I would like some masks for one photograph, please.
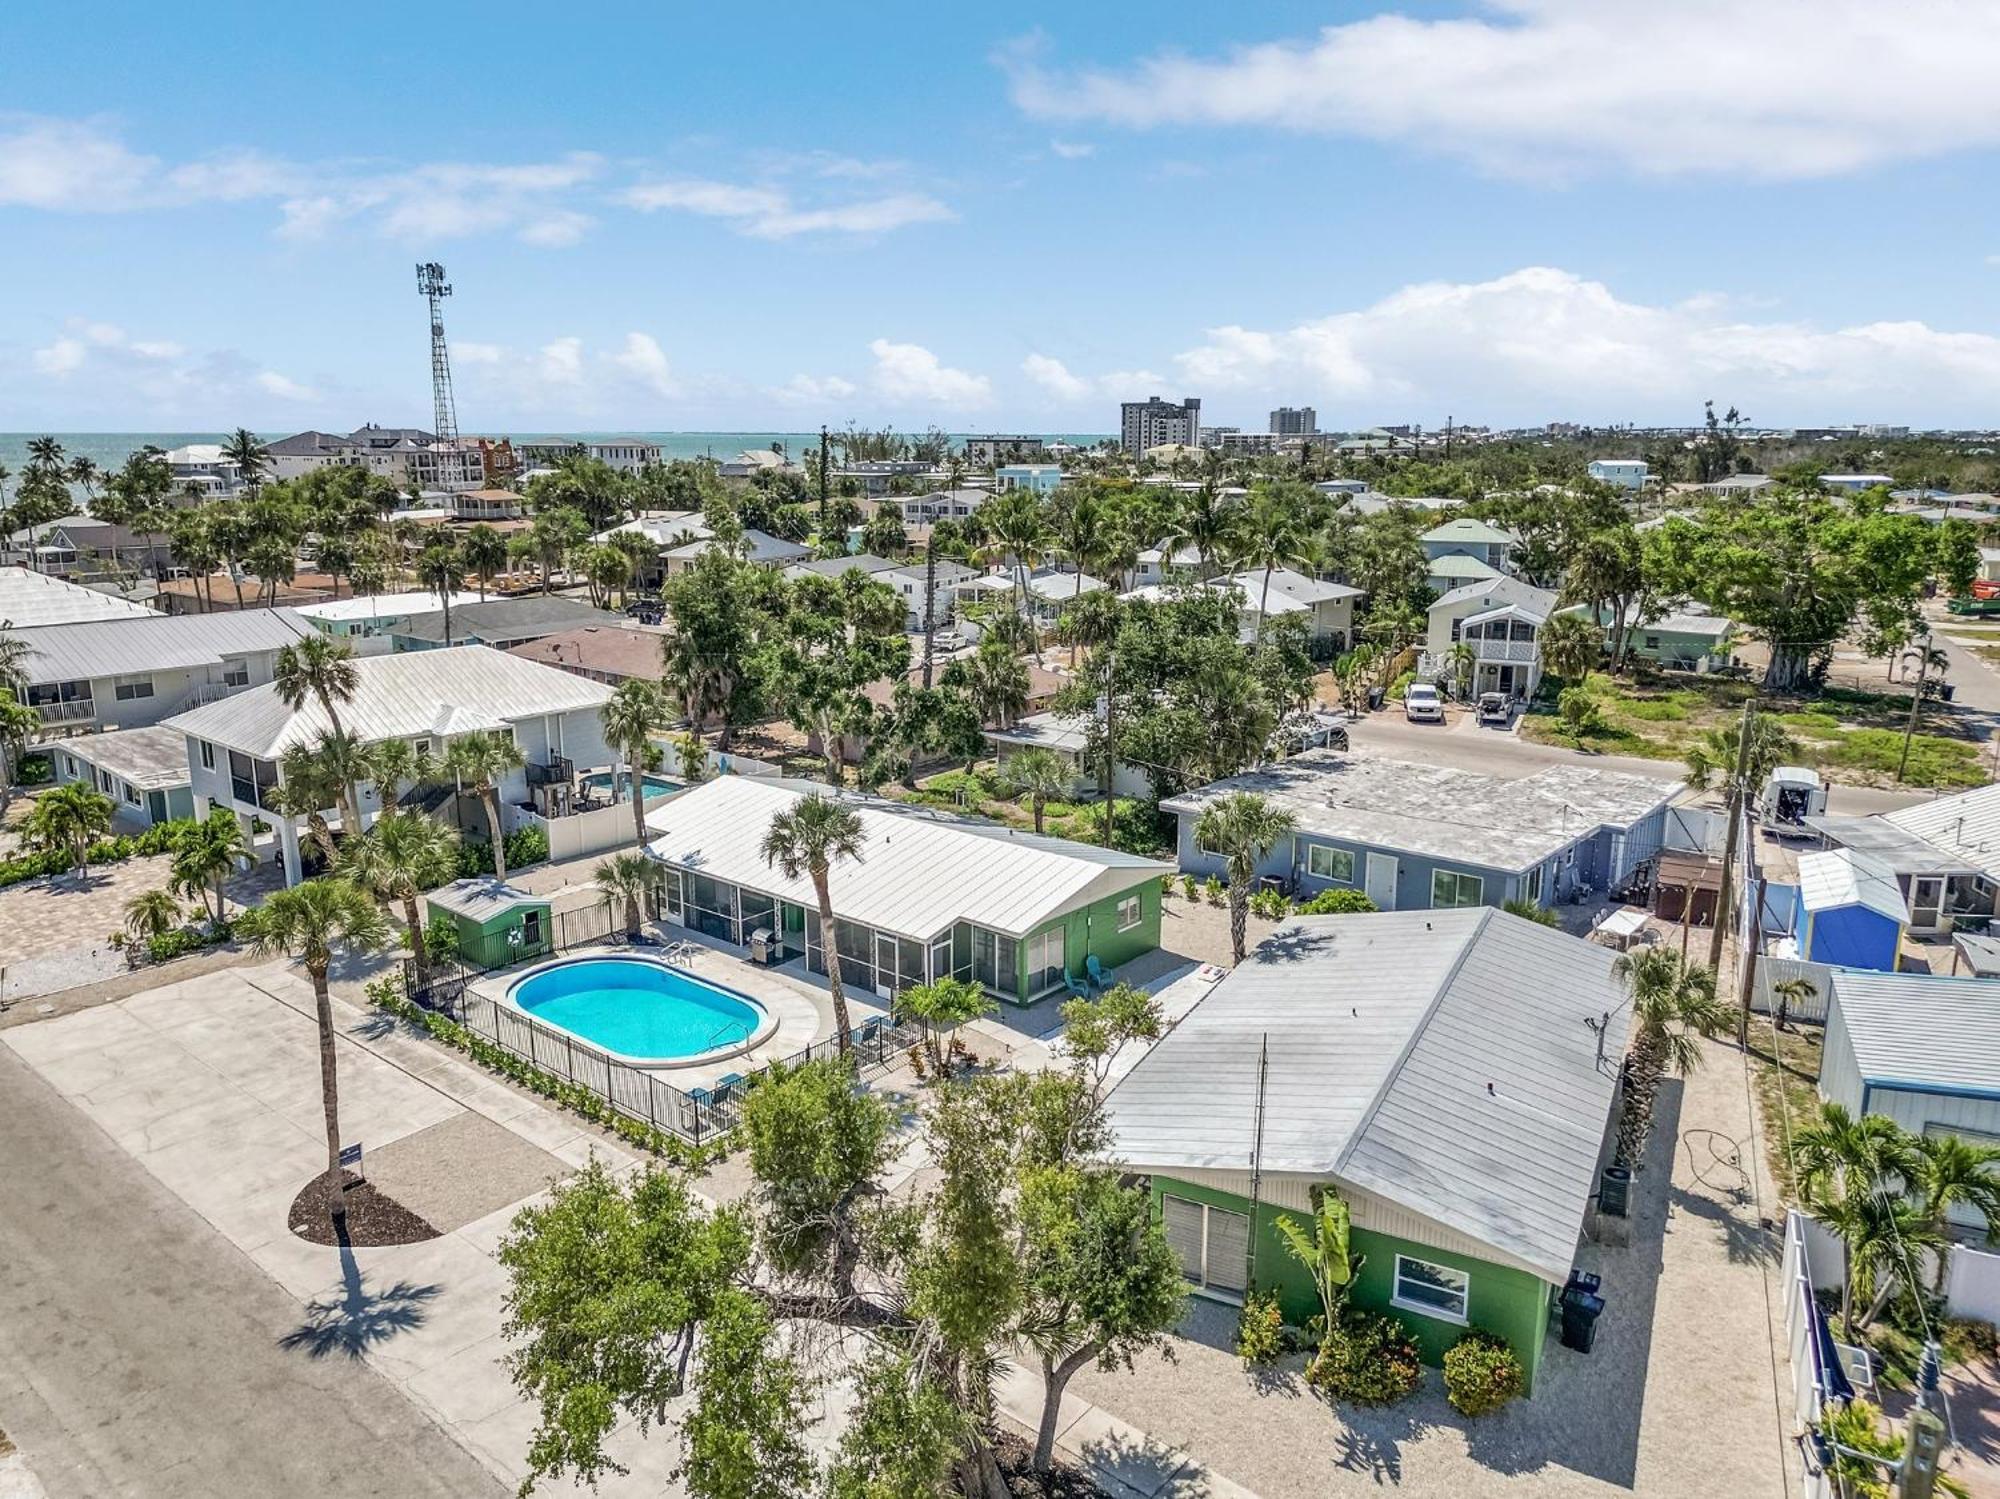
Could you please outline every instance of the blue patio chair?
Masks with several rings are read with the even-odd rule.
[[[884,1026],[884,1017],[878,1015],[867,1017],[852,1035],[855,1045],[865,1045],[872,1044],[877,1034]]]
[[[1094,998],[1094,991],[1088,984],[1071,974],[1065,972],[1064,979],[1069,992],[1075,997],[1087,1000]]]
[[[706,1107],[712,1105],[713,1099],[708,1089],[696,1087],[690,1090],[690,1098],[699,1106]]]
[[[1098,989],[1108,989],[1112,984],[1112,979],[1095,954],[1088,954],[1085,960],[1086,973],[1091,983]]]
[[[740,1074],[730,1073],[721,1078],[716,1085],[716,1096],[718,1100],[727,1096],[744,1082]]]

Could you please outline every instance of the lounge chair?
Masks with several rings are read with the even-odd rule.
[[[1085,959],[1085,968],[1087,976],[1092,985],[1101,990],[1112,986],[1112,979],[1095,954],[1088,954]]]
[[[1087,1000],[1092,999],[1095,991],[1087,984],[1073,975],[1066,972],[1063,978],[1069,991],[1074,997]]]

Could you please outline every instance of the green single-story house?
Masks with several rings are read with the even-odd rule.
[[[1297,919],[1273,934],[1146,1055],[1109,1096],[1116,1161],[1150,1180],[1155,1209],[1195,1294],[1239,1302],[1247,1289],[1275,1289],[1287,1321],[1302,1325],[1320,1309],[1309,1275],[1286,1250],[1275,1219],[1296,1214],[1303,1228],[1321,1193],[1336,1192],[1351,1209],[1351,1250],[1365,1260],[1349,1295],[1353,1304],[1397,1316],[1432,1363],[1472,1326],[1498,1334],[1518,1355],[1531,1391],[1544,1355],[1553,1303],[1568,1280],[1607,1151],[1629,1018],[1608,950],[1489,907]]]
[[[551,901],[489,876],[461,879],[427,894],[427,922],[448,922],[455,928],[461,960],[471,966],[488,970],[552,952]]]
[[[860,857],[838,861],[828,879],[842,983],[889,998],[907,988],[947,976],[976,981],[1003,1001],[1024,1004],[1069,991],[1069,980],[1085,981],[1090,957],[1108,971],[1159,946],[1162,882],[1175,872],[1169,863],[904,803],[790,779],[728,775],[692,788],[648,813],[649,854],[663,866],[663,919],[740,946],[766,931],[781,961],[802,960],[811,973],[827,973],[826,949],[812,882],[803,870],[795,880],[765,859],[761,846],[773,820],[809,795],[829,795],[854,811],[862,827]]]

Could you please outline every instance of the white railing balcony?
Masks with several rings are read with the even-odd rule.
[[[35,706],[45,726],[54,726],[92,721],[96,714],[93,700],[83,699],[39,704]]]
[[[202,706],[232,695],[247,689],[247,683],[242,686],[236,686],[223,683],[202,683],[191,688],[186,697],[186,705],[190,708]]]
[[[1502,640],[1467,637],[1465,643],[1471,646],[1478,661],[1486,662],[1533,663],[1538,657],[1538,642],[1531,640]]]

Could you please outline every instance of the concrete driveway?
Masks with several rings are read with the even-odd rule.
[[[238,1356],[310,1375],[327,1368],[370,1369],[461,1447],[494,1484],[518,1485],[536,1411],[517,1395],[501,1364],[504,1275],[492,1256],[518,1206],[596,1154],[625,1170],[636,1158],[573,1116],[555,1113],[383,1018],[336,999],[344,1138],[365,1145],[364,1169],[444,1232],[435,1240],[400,1247],[343,1251],[306,1244],[288,1232],[285,1212],[296,1193],[325,1164],[311,990],[286,964],[228,970],[5,1032],[0,1043],[38,1076],[46,1110],[70,1106],[109,1140],[104,1149],[197,1215],[234,1250],[211,1256],[286,1293],[294,1304],[274,1360],[268,1340],[241,1344],[220,1331],[208,1357],[226,1366]],[[32,1212],[0,1214],[46,1260],[134,1250],[147,1236],[106,1233],[117,1217],[65,1238]],[[612,1445],[633,1476],[604,1484],[603,1494],[665,1493],[676,1443],[623,1434]],[[56,1442],[149,1396],[140,1388],[98,1391],[52,1421]],[[277,1482],[235,1485],[212,1481],[188,1493],[318,1492]],[[166,1310],[142,1299],[124,1305],[148,1329]],[[187,1278],[199,1286],[221,1272],[194,1265]],[[31,1357],[23,1373],[32,1384],[42,1373]],[[32,1433],[22,1430],[22,1446],[36,1459]],[[392,1484],[372,1493],[422,1492]],[[325,1491],[352,1492],[343,1478]],[[478,1483],[446,1492],[481,1493]],[[232,1430],[219,1413],[213,1430]]]

